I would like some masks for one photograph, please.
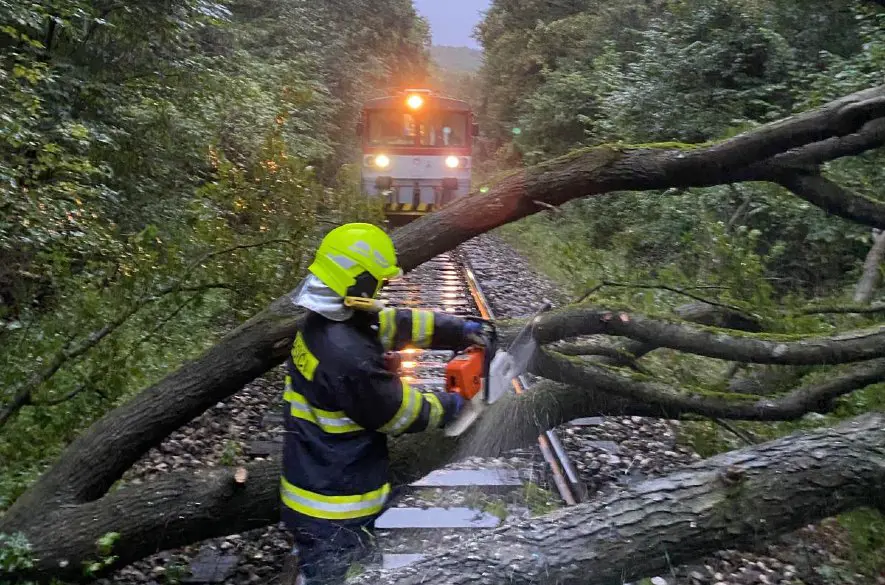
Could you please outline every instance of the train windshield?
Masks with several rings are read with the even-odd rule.
[[[416,146],[439,147],[462,147],[468,145],[468,116],[467,112],[447,111],[426,111],[419,114],[402,112],[401,110],[377,110],[368,112],[368,146]]]

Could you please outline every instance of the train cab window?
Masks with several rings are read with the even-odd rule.
[[[415,115],[397,110],[377,110],[368,113],[368,146],[405,146],[460,147],[468,145],[468,114],[464,112],[425,112]]]
[[[462,112],[439,112],[427,115],[421,124],[420,139],[420,144],[424,146],[452,146],[457,147],[466,145],[467,131],[467,114]]]
[[[370,146],[410,146],[415,144],[417,134],[419,130],[417,121],[413,115],[394,110],[382,111],[369,112],[368,119],[368,141]]]

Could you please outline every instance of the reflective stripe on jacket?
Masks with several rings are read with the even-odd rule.
[[[389,494],[387,436],[418,432],[446,425],[454,414],[455,398],[447,393],[419,392],[385,369],[383,351],[403,349],[410,346],[440,349],[460,349],[467,343],[463,335],[463,320],[449,315],[430,311],[384,309],[380,314],[359,313],[345,322],[334,322],[314,313],[309,314],[295,339],[287,365],[285,389],[285,436],[283,470],[280,492],[283,505],[283,520],[291,526],[297,523],[298,515],[337,521],[365,519],[381,512]]]

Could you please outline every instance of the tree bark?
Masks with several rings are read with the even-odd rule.
[[[867,305],[871,302],[873,294],[880,281],[880,266],[885,258],[885,232],[878,230],[873,230],[873,238],[874,242],[865,259],[862,276],[856,287],[853,302],[860,304]]]
[[[618,191],[645,190],[709,186],[747,180],[775,180],[785,169],[776,163],[767,167],[763,164],[776,156],[830,139],[854,135],[885,115],[885,86],[878,86],[842,98],[817,109],[770,124],[711,146],[683,150],[637,149],[604,146],[582,150],[512,174],[485,194],[475,194],[458,200],[431,216],[422,218],[398,230],[396,241],[398,252],[421,263],[472,237],[499,226],[547,209],[536,202],[557,206],[576,198]],[[885,136],[877,135],[863,143],[865,149],[882,146]],[[885,205],[879,204],[875,221],[885,230]],[[857,154],[854,150],[831,148],[826,156],[838,157],[846,153]]]
[[[853,193],[820,175],[816,174],[788,173],[778,177],[777,181],[798,196],[829,213],[845,218],[857,223],[880,229],[885,229],[885,204]]]
[[[96,560],[96,541],[110,531],[121,534],[113,552],[119,558],[107,570],[128,564],[155,552],[210,538],[260,527],[277,521],[279,515],[278,486],[279,462],[266,462],[248,466],[248,481],[241,487],[233,481],[232,470],[173,473],[140,486],[122,487],[99,499],[79,505],[55,507],[34,515],[24,529],[40,561],[31,577],[77,579],[84,563]],[[715,398],[680,396],[675,399],[633,398],[612,393],[606,383],[590,378],[579,381],[599,384],[599,392],[547,381],[534,385],[531,392],[504,397],[470,432],[454,441],[438,432],[400,438],[391,445],[391,469],[394,483],[403,485],[448,462],[471,455],[498,456],[504,451],[531,444],[540,433],[577,417],[600,415],[633,415],[672,418],[688,413],[710,414]],[[885,376],[885,370],[879,360],[857,365],[857,372],[791,394],[779,402],[766,401],[764,408],[732,401],[721,401],[726,415],[741,418],[791,418],[837,395]]]
[[[509,222],[580,197],[620,190],[645,190],[712,185],[740,180],[761,180],[758,170],[754,176],[750,171],[778,157],[824,141],[864,134],[864,149],[882,144],[866,134],[872,124],[885,116],[885,85],[844,97],[815,110],[770,124],[714,145],[681,150],[603,147],[581,151],[511,175],[488,193],[468,196],[395,232],[394,239],[403,269],[410,269],[472,237]],[[76,508],[113,512],[100,498],[147,450],[158,445],[167,435],[285,359],[301,315],[285,295],[235,330],[196,360],[186,364],[103,417],[72,442],[59,459],[13,505],[0,520],[0,533],[21,531],[36,539],[47,536],[40,517],[74,518]],[[606,403],[618,409],[642,407],[608,397]],[[154,487],[150,482],[140,487],[145,503]],[[213,521],[194,515],[194,522],[206,529]],[[830,149],[831,156],[842,156],[848,147]],[[885,229],[885,211],[873,223]],[[211,485],[197,489],[218,490],[218,479]],[[232,524],[224,527],[232,531],[238,528]],[[204,532],[221,530],[218,525]],[[882,205],[869,211],[877,214]]]
[[[70,444],[59,460],[42,475],[35,484],[20,497],[0,520],[0,532],[10,532],[32,523],[35,510],[44,510],[61,506],[88,503],[100,497],[149,449],[160,444],[165,437],[203,412],[212,405],[228,397],[284,359],[290,346],[299,313],[284,296],[265,311],[233,331],[196,361],[189,363],[106,415]]]
[[[665,573],[670,567],[697,559],[718,550],[756,545],[822,518],[862,506],[885,507],[885,414],[866,415],[837,427],[797,435],[714,457],[673,474],[650,480],[595,501],[574,506],[535,519],[508,526],[459,547],[394,572],[368,572],[350,582],[357,585],[382,583],[456,585],[615,585]]]

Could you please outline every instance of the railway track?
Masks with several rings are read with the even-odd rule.
[[[439,506],[417,507],[406,497],[379,518],[377,525],[384,567],[392,568],[420,560],[423,550],[437,542],[452,538],[457,531],[488,530],[499,525],[504,518],[495,515],[508,500],[518,499],[527,482],[552,483],[564,505],[573,505],[582,499],[582,484],[555,432],[549,431],[538,438],[538,444],[546,469],[545,477],[539,478],[536,469],[515,469],[479,465],[469,469],[443,468],[412,484],[414,490],[423,490],[425,495],[417,503],[425,506],[428,500],[438,499]],[[384,289],[380,297],[394,307],[431,309],[461,316],[480,316],[487,319],[496,318],[465,255],[457,251],[438,256]],[[422,390],[441,390],[444,386],[444,367],[452,352],[407,350],[403,360],[404,377],[410,384]],[[529,386],[528,380],[522,376],[513,382],[516,393],[525,392]],[[455,506],[444,505],[453,502],[469,505]],[[427,491],[435,492],[429,499]],[[497,500],[490,494],[497,494]]]

